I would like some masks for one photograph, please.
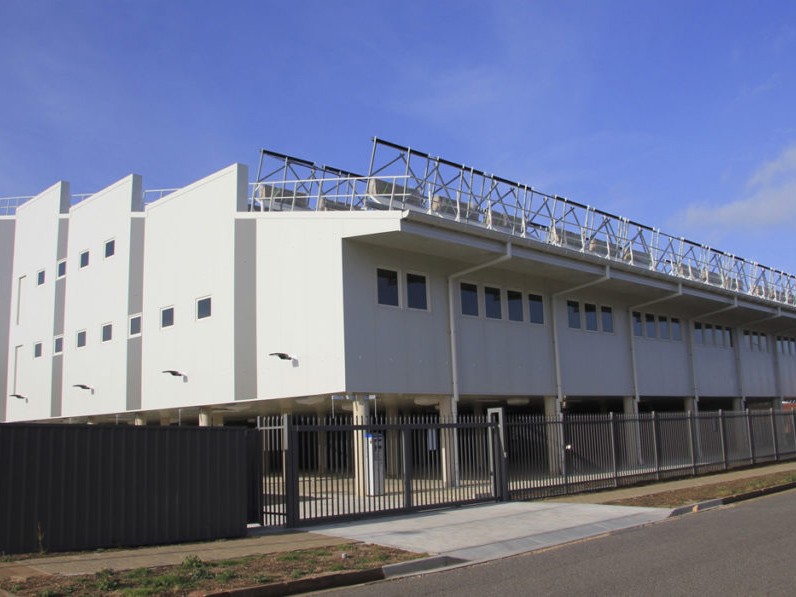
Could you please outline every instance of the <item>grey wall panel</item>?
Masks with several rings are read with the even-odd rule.
[[[55,298],[53,332],[54,335],[60,335],[64,333],[65,306],[66,280],[65,278],[55,280]]]
[[[234,316],[235,338],[234,346],[235,356],[235,400],[250,399],[257,397],[257,358],[256,293],[256,222],[252,220],[235,220],[235,303]]]
[[[0,422],[5,420],[7,393],[9,354],[8,350],[11,300],[13,269],[13,262],[15,231],[15,221],[11,219],[0,219]]]
[[[126,407],[128,411],[141,409],[142,400],[142,336],[137,336],[127,339],[127,390]]]
[[[59,219],[58,226],[57,256],[58,261],[67,257],[68,239],[68,233],[69,221],[65,217],[64,219]]]
[[[130,225],[130,248],[129,281],[128,315],[133,315],[141,312],[143,303],[143,275],[144,251],[145,219],[141,218],[132,218]]]
[[[59,355],[53,355],[52,360],[51,397],[51,417],[60,417],[62,412],[62,396],[63,374],[63,354]]]
[[[245,535],[251,486],[248,447],[252,431],[243,429],[168,427],[34,425],[9,424],[0,426],[0,508],[0,552],[56,551],[206,540]]]

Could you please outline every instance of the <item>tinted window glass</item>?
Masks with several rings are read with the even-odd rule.
[[[484,289],[485,303],[485,317],[499,319],[502,317],[501,306],[501,292],[499,288],[485,287]]]
[[[516,291],[508,290],[507,292],[508,314],[509,320],[516,321],[523,321],[522,293]]]
[[[174,325],[174,308],[167,308],[162,310],[161,315],[161,327],[168,327]]]
[[[478,299],[477,286],[473,284],[465,283],[460,284],[461,307],[462,315],[469,315],[478,316]]]
[[[207,318],[211,316],[211,298],[207,297],[197,301],[197,319]]]
[[[399,304],[398,279],[398,275],[396,271],[383,269],[377,269],[378,291],[378,303],[383,305],[398,306]]]
[[[592,331],[597,331],[598,327],[597,318],[597,309],[596,305],[587,303],[584,306],[585,321],[586,329]]]
[[[533,323],[544,324],[544,319],[543,300],[542,295],[528,294],[529,314],[530,321]]]
[[[602,331],[604,332],[613,333],[613,321],[612,308],[607,306],[601,307],[602,322]]]
[[[570,328],[580,329],[581,326],[580,319],[580,314],[579,303],[576,301],[567,301],[567,305],[568,323]]]
[[[427,301],[427,297],[426,276],[415,274],[406,274],[407,288],[407,305],[409,308],[426,310],[428,308]]]

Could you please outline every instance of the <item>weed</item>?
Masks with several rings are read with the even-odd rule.
[[[120,584],[118,580],[115,578],[114,571],[110,567],[97,572],[95,575],[95,583],[98,590],[106,592],[112,591],[118,588]]]

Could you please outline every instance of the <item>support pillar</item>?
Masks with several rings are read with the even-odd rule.
[[[642,461],[640,434],[640,425],[638,405],[638,400],[633,396],[625,396],[623,399],[623,418],[622,425],[624,426],[623,433],[625,440],[625,463],[630,466],[638,466]]]
[[[692,397],[684,397],[684,412],[691,412],[696,414],[698,411],[698,398]]]
[[[212,414],[211,418],[212,426],[217,427],[224,427],[224,414],[217,412]]]
[[[199,409],[199,427],[210,427],[212,424],[212,412],[208,409]]]
[[[563,451],[563,429],[561,421],[562,410],[560,402],[556,396],[544,396],[544,412],[546,419],[546,423],[545,427],[547,450],[548,471],[551,476],[558,476],[562,474],[563,469],[562,465]]]
[[[440,453],[443,481],[447,487],[454,487],[458,485],[459,473],[457,469],[456,454],[456,441],[457,443],[456,430],[453,428],[441,428],[439,442]],[[453,397],[446,396],[440,399],[439,407],[440,423],[449,423],[454,422]]]
[[[745,410],[745,401],[743,397],[736,397],[732,399],[732,411],[741,411]]]
[[[355,483],[357,494],[363,496],[367,494],[367,456],[366,452],[367,448],[364,430],[354,430],[354,459]],[[353,425],[363,425],[367,423],[369,419],[369,401],[367,395],[353,395]]]
[[[147,422],[145,415],[139,413],[135,415],[134,421],[134,425],[137,426],[146,426]]]
[[[170,426],[171,422],[171,416],[167,413],[165,414],[161,414],[160,417],[160,425],[166,427]]]

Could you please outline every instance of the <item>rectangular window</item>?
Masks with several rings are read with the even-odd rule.
[[[594,304],[584,303],[585,325],[587,330],[592,331],[597,331],[598,327],[597,316],[597,308]]]
[[[34,358],[38,358],[42,356],[43,349],[42,342],[38,342],[34,344]]]
[[[395,306],[399,306],[398,272],[396,271],[378,268],[377,271],[378,297],[378,303],[384,305]]]
[[[66,273],[66,264],[67,264],[66,260],[62,260],[57,263],[57,278],[61,278],[65,277]]]
[[[759,337],[760,339],[760,350],[763,352],[768,352],[768,338],[766,334],[761,333]]]
[[[709,345],[714,345],[714,341],[713,326],[710,324],[704,324],[704,344]]]
[[[161,328],[169,327],[174,325],[174,307],[169,307],[161,310]]]
[[[672,317],[671,320],[671,339],[677,341],[681,341],[682,337],[680,319]]]
[[[80,269],[81,268],[87,267],[89,264],[89,251],[85,251],[80,254],[79,261],[80,265]]]
[[[418,274],[407,273],[406,277],[407,291],[407,307],[413,309],[428,310],[428,300],[426,276]]]
[[[658,321],[658,326],[659,334],[660,338],[668,340],[670,338],[670,334],[668,318],[665,316],[659,316]]]
[[[478,316],[478,296],[477,287],[475,284],[465,283],[460,283],[460,289],[461,311],[463,315]]]
[[[724,331],[724,346],[731,348],[734,346],[733,341],[733,334],[731,329],[725,326]]]
[[[104,250],[105,254],[105,258],[109,258],[115,254],[115,240],[108,240],[105,244],[105,248]]]
[[[196,315],[197,319],[201,319],[210,317],[212,311],[211,298],[208,297],[197,300],[196,309]]]
[[[528,297],[529,313],[529,319],[531,323],[542,324],[544,323],[543,296],[529,293]]]
[[[501,293],[500,289],[491,287],[484,287],[485,312],[486,318],[501,319],[502,317],[501,302]]]
[[[83,330],[77,333],[76,340],[76,344],[77,348],[85,347],[87,338],[86,332],[87,331]]]
[[[608,333],[613,333],[614,329],[613,326],[613,319],[612,308],[609,306],[601,306],[601,317],[602,331]]]
[[[744,340],[744,345],[747,349],[751,350],[752,348],[752,341],[751,334],[748,330],[744,330],[743,333],[744,337],[743,342]]]
[[[633,331],[634,335],[639,337],[643,336],[642,318],[640,312],[632,312],[632,319]]]
[[[101,329],[101,342],[107,342],[112,340],[112,324],[108,323],[103,325]]]
[[[130,318],[129,323],[129,334],[131,337],[140,335],[142,331],[142,315],[135,315]]]
[[[579,302],[575,301],[567,301],[567,305],[568,323],[569,327],[575,329],[580,329],[581,325],[580,320],[580,313]]]
[[[704,338],[702,326],[701,322],[694,322],[693,327],[694,327],[693,340],[693,344],[704,344]]]
[[[789,354],[794,355],[796,355],[796,339],[792,338],[789,341]]]
[[[522,293],[517,291],[509,290],[507,292],[508,316],[509,320],[514,321],[523,321],[523,316]]]
[[[656,325],[655,316],[652,314],[645,314],[645,334],[647,338],[656,338],[657,335],[656,330]]]
[[[54,340],[54,349],[53,351],[55,355],[58,355],[63,353],[63,337],[61,336],[57,336]]]
[[[37,272],[37,285],[43,285],[45,282],[45,270],[40,270],[42,271]]]

